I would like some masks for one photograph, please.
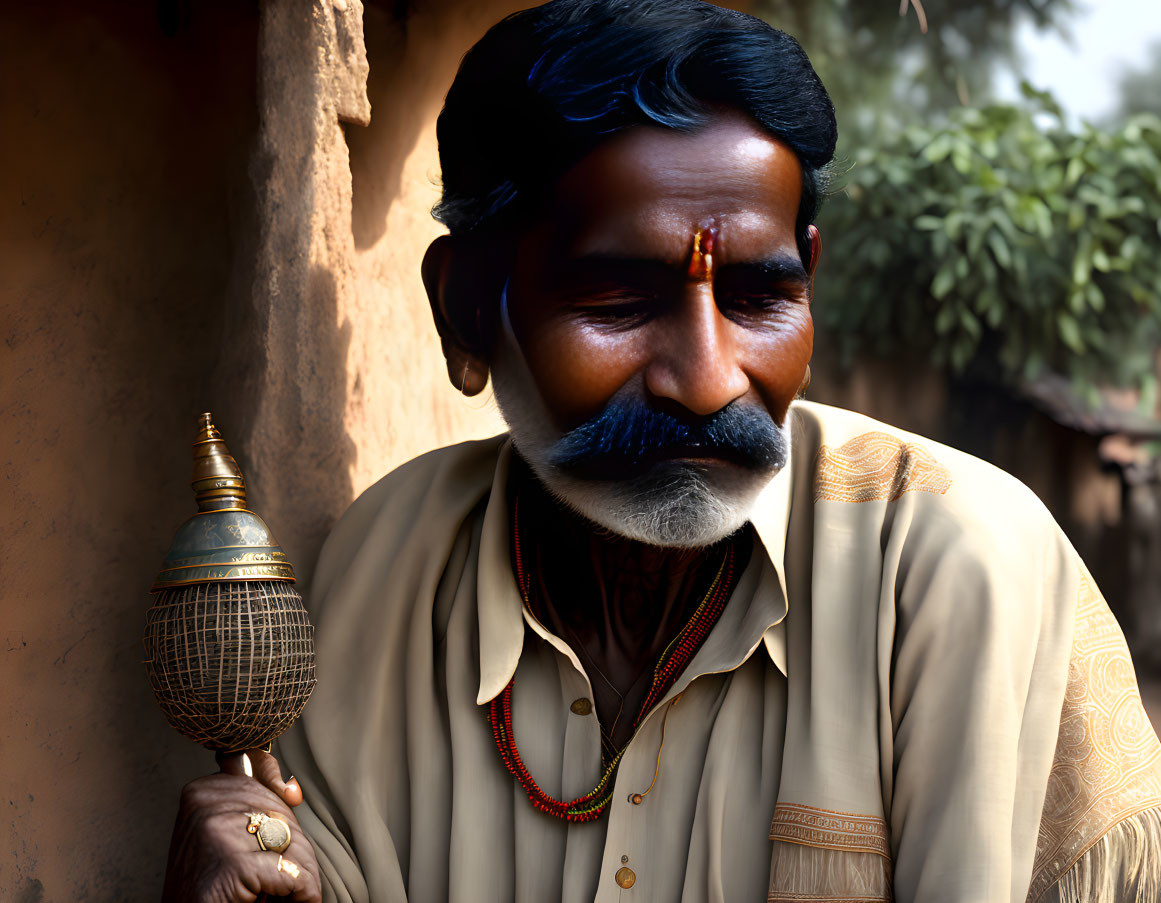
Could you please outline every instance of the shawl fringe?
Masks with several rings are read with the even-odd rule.
[[[1161,899],[1161,808],[1151,808],[1122,821],[1112,828],[1077,861],[1061,878],[1054,889],[1056,897],[1051,892],[1044,895],[1041,903],[1155,903]]]
[[[767,899],[768,903],[889,903],[892,899],[890,860],[875,853],[828,849],[776,840],[774,847],[770,890]]]

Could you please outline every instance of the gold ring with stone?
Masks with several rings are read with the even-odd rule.
[[[291,839],[290,827],[286,820],[280,816],[263,813],[250,813],[247,831],[255,836],[261,850],[275,852],[281,854],[289,847]]]

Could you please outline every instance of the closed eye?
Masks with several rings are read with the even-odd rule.
[[[584,297],[572,302],[577,315],[588,321],[597,323],[624,324],[643,322],[657,313],[660,303],[655,293],[619,288],[609,288],[603,290],[586,292]]]
[[[715,298],[724,313],[768,315],[780,311],[793,304],[809,301],[809,283],[807,274],[796,259],[779,261],[738,264],[723,267],[715,281]]]

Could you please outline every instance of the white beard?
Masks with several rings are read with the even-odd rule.
[[[758,471],[738,471],[728,476],[690,462],[675,461],[657,465],[639,479],[611,481],[580,479],[551,463],[553,447],[564,437],[555,427],[535,384],[508,317],[506,285],[501,301],[501,327],[491,367],[494,396],[512,436],[514,447],[545,487],[564,504],[587,519],[617,535],[661,547],[700,548],[722,541],[747,523],[755,500],[781,465]],[[785,458],[791,446],[788,425],[776,426]]]

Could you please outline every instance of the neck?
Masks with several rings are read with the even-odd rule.
[[[630,703],[634,688],[650,675],[657,659],[697,609],[720,567],[729,539],[704,549],[662,548],[612,534],[570,510],[548,494],[523,462],[515,458],[510,492],[517,498],[523,560],[532,590],[531,598],[536,616],[576,650],[590,677],[601,721],[611,729],[621,702]]]

